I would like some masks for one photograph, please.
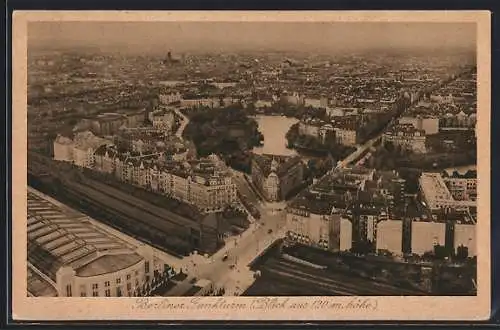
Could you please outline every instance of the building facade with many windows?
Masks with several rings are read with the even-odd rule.
[[[218,211],[237,202],[236,186],[229,171],[216,155],[212,155],[207,158],[185,162],[180,161],[158,162],[159,155],[153,154],[148,155],[126,154],[118,154],[114,148],[101,148],[96,159],[96,165],[94,169],[102,173],[112,174],[120,181],[138,186],[154,192],[196,205],[200,210],[209,211]]]
[[[315,195],[305,195],[297,198],[287,207],[287,212],[286,216],[288,232],[287,233],[287,242],[297,243],[314,247],[333,252],[344,251],[350,250],[352,246],[353,230],[352,223],[344,209],[345,205],[345,201],[339,197],[319,197]]]
[[[477,181],[473,179],[455,178],[457,179],[449,178],[444,179],[440,173],[423,172],[419,179],[419,187],[422,200],[431,211],[437,211],[449,208],[456,210],[465,210],[471,207],[476,207],[475,192]]]
[[[426,140],[425,131],[416,128],[411,124],[400,124],[393,127],[389,130],[384,133],[382,139],[383,143],[390,142],[395,146],[399,146],[401,149],[417,153],[426,153]]]
[[[145,245],[138,247],[129,242],[115,236],[106,230],[104,226],[85,216],[63,206],[49,197],[28,187],[28,267],[32,273],[40,277],[56,296],[69,297],[106,297],[137,296],[151,284],[154,274],[160,270],[160,265],[154,257],[152,248]],[[36,288],[31,289],[28,285],[28,291],[36,296]]]
[[[276,156],[264,154],[262,155],[255,154],[252,160],[251,174],[252,182],[268,201],[277,201],[285,199],[290,192],[303,183],[303,173],[304,165],[299,157]]]
[[[95,136],[92,132],[88,131],[79,132],[63,135],[61,134],[57,136],[53,143],[54,149],[54,160],[59,161],[63,161],[73,163],[74,165],[86,168],[93,168],[95,161],[94,152],[100,147],[106,145],[112,145],[111,141]]]

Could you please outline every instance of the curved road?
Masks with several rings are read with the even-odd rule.
[[[176,136],[180,138],[182,138],[182,135],[189,122],[189,118],[184,115],[178,108],[174,108],[174,112],[179,116],[182,118],[182,122],[176,133]]]

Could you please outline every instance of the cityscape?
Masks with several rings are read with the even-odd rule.
[[[475,24],[465,23],[407,23],[381,22],[364,23],[194,22],[51,22],[28,23],[28,79],[27,296],[35,297],[348,296],[477,296],[477,76]]]

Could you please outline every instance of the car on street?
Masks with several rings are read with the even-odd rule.
[[[225,254],[222,259],[222,261],[226,261],[228,259],[228,255],[226,254]]]
[[[272,229],[268,229],[267,233],[270,234],[274,231]]]

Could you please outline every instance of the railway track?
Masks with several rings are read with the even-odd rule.
[[[311,285],[317,288],[321,288],[330,292],[329,294],[352,295],[423,295],[420,292],[397,287],[392,285],[336,273],[330,271],[313,269],[284,259],[275,259],[269,261],[263,268],[264,273],[269,272],[280,275],[296,284],[302,282],[306,285]]]

